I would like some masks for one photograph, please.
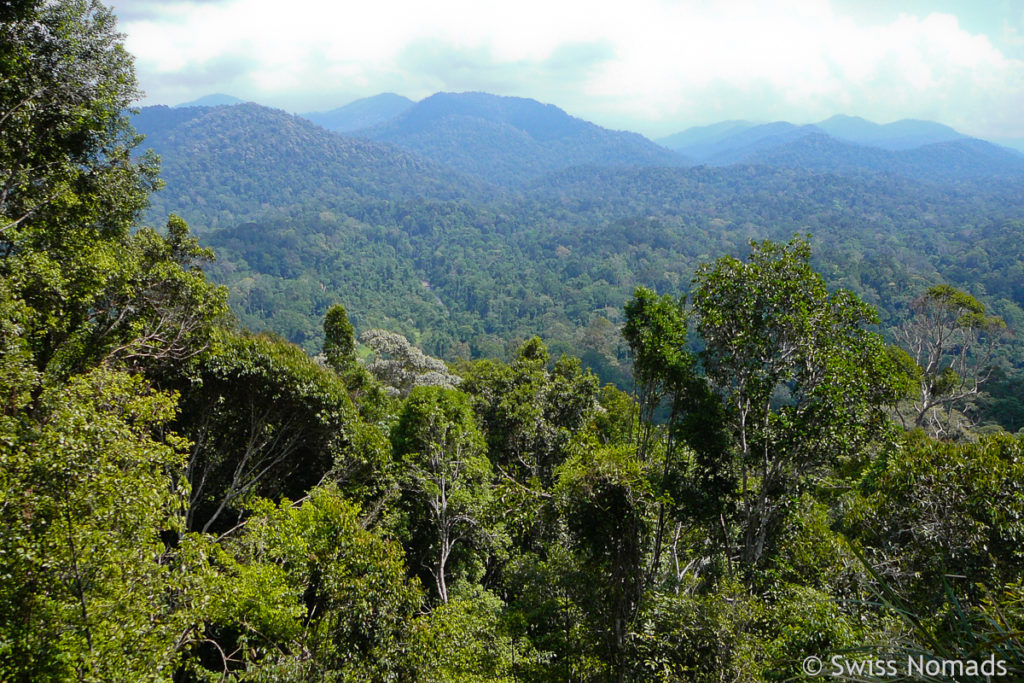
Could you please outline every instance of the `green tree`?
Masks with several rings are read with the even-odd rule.
[[[412,648],[414,619],[423,595],[417,581],[408,579],[401,546],[364,527],[358,507],[349,501],[331,484],[313,489],[301,502],[282,501],[279,505],[264,500],[254,503],[250,518],[238,536],[227,543],[228,566],[237,566],[238,578],[225,584],[225,601],[215,633],[221,637],[225,654],[242,644],[239,655],[253,680],[385,681],[417,679]],[[248,574],[264,575],[265,597],[254,593],[251,604],[240,594]],[[282,599],[277,602],[276,585]],[[245,651],[257,653],[255,660]]]
[[[696,355],[689,348],[687,336],[689,322],[682,298],[675,300],[668,296],[657,297],[651,290],[639,287],[625,307],[626,321],[622,331],[633,356],[634,391],[639,412],[638,433],[635,438],[637,456],[641,461],[660,460],[661,467],[653,482],[660,500],[647,581],[652,581],[659,570],[666,532],[672,516],[678,533],[683,519],[724,523],[723,514],[734,486],[728,460],[728,435],[723,432],[721,409],[705,378],[698,374]],[[673,566],[678,564],[678,545],[673,543]]]
[[[355,333],[344,306],[337,304],[328,309],[324,322],[324,340],[323,351],[329,365],[342,375],[356,362],[355,351]]]
[[[124,48],[112,12],[96,0],[64,0],[60,2],[23,0],[5,4],[0,26],[0,209],[0,232],[6,240],[47,239],[39,228],[60,219],[101,230],[124,231],[144,204],[154,177],[151,163],[136,164],[129,153],[138,141],[125,112],[138,96],[131,57]]]
[[[441,387],[417,387],[411,392],[400,413],[392,437],[408,509],[410,542],[416,544],[418,552],[410,553],[428,568],[440,600],[445,603],[449,602],[450,560],[463,545],[482,544],[487,532],[485,515],[489,494],[491,467],[485,454],[484,443],[467,400],[461,392]]]
[[[925,428],[934,436],[956,436],[953,409],[980,394],[981,386],[991,375],[993,354],[1006,328],[1006,323],[999,317],[986,315],[986,307],[972,296],[947,285],[936,285],[911,303],[911,316],[896,329],[897,338],[919,367],[916,375],[917,395],[910,403],[910,409],[901,411],[901,416],[916,428]]]
[[[190,529],[205,531],[229,529],[238,521],[247,496],[299,498],[325,477],[354,486],[367,481],[383,464],[376,448],[351,448],[358,418],[341,377],[316,363],[295,345],[271,337],[230,333],[221,331],[210,350],[194,358],[169,384],[181,390],[182,415],[174,426],[194,443],[186,471],[191,487],[188,517]]]
[[[581,444],[573,457],[560,467],[556,496],[568,530],[568,537],[583,571],[583,584],[574,589],[578,602],[587,613],[589,635],[606,667],[602,680],[625,681],[629,671],[626,644],[644,592],[644,563],[648,554],[654,529],[653,518],[656,507],[656,492],[652,486],[651,463],[640,459],[631,446],[596,447],[592,444]]]
[[[123,329],[136,311],[131,305],[115,309],[108,305],[138,283],[139,261],[128,232],[155,185],[155,165],[151,159],[134,160],[130,152],[138,141],[125,111],[137,94],[130,56],[124,49],[111,12],[95,0],[67,0],[60,2],[19,2],[0,24],[0,250],[0,276],[9,281],[12,294],[34,309],[27,331],[36,366],[61,379],[130,340],[102,338],[104,349],[92,348],[90,337],[112,327]]]
[[[701,356],[707,374],[728,408],[728,418],[738,449],[742,525],[741,558],[747,567],[757,566],[763,556],[765,543],[789,497],[811,478],[818,476],[842,457],[856,454],[885,430],[884,405],[896,402],[892,361],[880,337],[864,328],[878,320],[872,310],[847,291],[829,294],[821,277],[809,266],[810,246],[806,240],[797,238],[785,245],[770,242],[752,243],[752,251],[746,262],[727,256],[698,269],[692,297],[697,329],[706,347]]]
[[[32,419],[25,415],[16,429],[7,423],[0,444],[0,603],[0,678],[11,680],[82,680],[145,679],[160,671],[170,674],[196,616],[185,601],[176,602],[179,580],[173,556],[160,538],[164,532],[182,530],[182,502],[188,490],[175,487],[171,474],[183,469],[187,444],[179,436],[159,436],[175,412],[174,397],[149,390],[142,379],[102,368],[43,391]]]

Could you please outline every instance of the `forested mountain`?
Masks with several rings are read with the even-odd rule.
[[[908,120],[879,125],[857,117],[836,116],[816,124],[800,126],[784,122],[755,125],[744,121],[725,122],[711,126],[693,128],[659,140],[664,145],[700,163],[718,166],[737,164],[756,164],[844,174],[871,172],[902,176],[919,180],[944,182],[972,178],[1001,176],[1024,179],[1024,156],[1012,150],[962,135],[950,128],[933,122]]]
[[[943,182],[992,177],[1010,178],[1024,181],[1024,156],[981,140],[970,139],[933,143],[905,150],[893,151],[864,146],[847,144],[821,134],[809,134],[788,142],[746,153],[741,158],[747,163],[805,169],[821,172],[852,174],[867,172],[895,175],[926,181]]]
[[[964,135],[947,126],[933,122],[907,119],[880,125],[855,116],[836,115],[814,125],[820,130],[836,139],[856,144],[892,150],[910,149],[924,145],[964,139]]]
[[[406,111],[414,105],[413,101],[405,97],[392,93],[385,93],[378,95],[360,99],[338,108],[325,112],[315,112],[303,114],[303,117],[329,130],[342,133],[350,132],[384,123]]]
[[[779,168],[579,168],[557,171],[515,193],[447,198],[426,165],[409,157],[397,182],[424,181],[429,192],[380,184],[398,158],[364,142],[324,142],[324,129],[252,105],[156,115],[173,127],[166,139],[185,149],[180,132],[204,121],[189,150],[205,164],[178,195],[221,200],[201,190],[209,177],[247,190],[236,199],[255,220],[207,230],[221,260],[174,214],[157,229],[140,221],[158,178],[152,155],[142,155],[126,109],[140,95],[112,13],[99,2],[31,0],[0,6],[0,553],[0,681],[536,683],[764,683],[818,676],[847,681],[1020,681],[1024,675],[1024,410],[1020,398],[1022,268],[1022,200],[1016,180],[926,183],[875,174],[842,176]],[[319,174],[350,165],[376,183],[348,176],[342,200],[283,203],[263,160],[278,154],[221,122],[284,134],[283,152],[323,142],[334,165],[303,156]],[[246,330],[228,308],[230,299],[249,320],[318,318],[321,334],[304,350],[277,335]],[[453,353],[447,364],[395,332],[397,326]],[[600,382],[589,363],[622,376],[628,392]],[[837,283],[879,299],[881,316],[855,293]],[[197,200],[199,215],[233,216]],[[551,340],[510,338],[540,328]],[[208,277],[214,264],[233,292]]]
[[[796,232],[812,232],[819,267],[832,287],[847,287],[878,308],[886,326],[897,322],[923,282],[984,286],[991,306],[1017,329],[1024,329],[1024,267],[1013,244],[1024,239],[1024,203],[1014,184],[946,187],[875,176],[847,178],[781,169],[739,167],[725,168],[620,170],[580,169],[549,176],[531,186],[518,199],[487,205],[444,203],[366,204],[343,219],[309,212],[260,220],[208,236],[221,259],[211,272],[229,286],[234,308],[249,327],[272,329],[313,350],[319,342],[317,323],[337,290],[351,293],[349,309],[357,328],[383,326],[403,332],[432,353],[444,356],[506,356],[519,340],[537,334],[549,339],[554,349],[580,355],[606,379],[625,383],[624,358],[613,334],[622,317],[617,303],[641,283],[665,292],[685,292],[699,262],[719,254],[744,252],[749,238],[785,239]]]
[[[329,209],[361,199],[406,200],[417,198],[456,199],[494,194],[486,186],[431,161],[389,145],[332,133],[302,118],[254,104],[186,108],[146,107],[134,119],[135,126],[147,137],[142,149],[151,148],[161,155],[165,190],[153,197],[153,216],[173,210],[201,228],[233,225],[269,210],[316,206]]]
[[[205,107],[228,106],[239,104],[243,104],[245,101],[241,99],[227,94],[220,93],[216,93],[201,97],[191,101],[175,105],[176,108]]]
[[[230,288],[232,307],[249,328],[274,331],[314,352],[321,342],[320,319],[341,291],[357,328],[383,327],[399,331],[434,354],[444,357],[508,356],[519,341],[538,333],[557,351],[579,355],[606,380],[628,384],[627,365],[614,335],[621,320],[620,304],[640,283],[665,291],[686,291],[699,261],[726,253],[744,252],[749,238],[785,239],[797,232],[811,232],[819,266],[832,287],[847,287],[878,308],[886,327],[899,320],[922,283],[950,282],[959,287],[984,286],[985,301],[1016,330],[1024,330],[1024,294],[1014,240],[1023,239],[1024,201],[1012,176],[999,180],[1001,154],[985,156],[997,148],[973,139],[899,151],[848,145],[820,134],[802,136],[787,145],[761,152],[763,165],[685,168],[574,167],[545,175],[504,193],[397,149],[333,134],[301,119],[254,105],[214,108],[147,108],[135,119],[154,147],[163,152],[167,188],[153,196],[156,211],[173,206],[207,234],[220,259],[210,273]],[[960,165],[949,164],[949,145],[971,152]],[[909,179],[916,174],[933,175],[936,165],[943,171],[926,183]],[[801,130],[784,124],[773,129],[787,135]],[[971,179],[970,171],[987,168],[988,177]],[[567,121],[556,109],[547,113],[564,125]]]
[[[485,180],[502,184],[516,184],[559,169],[588,164],[623,166],[686,166],[687,160],[634,133],[608,130],[569,115],[557,107],[522,98],[501,97],[484,93],[438,93],[421,101],[391,121],[357,133],[368,138],[391,143]]]

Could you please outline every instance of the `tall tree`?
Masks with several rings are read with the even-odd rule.
[[[400,478],[404,485],[410,524],[410,542],[418,547],[419,552],[411,551],[428,567],[440,601],[449,602],[450,562],[457,549],[483,537],[485,530],[485,512],[491,468],[485,454],[483,438],[476,426],[472,411],[464,395],[457,391],[440,387],[417,387],[412,391],[401,412],[393,433],[395,456],[399,458]]]
[[[356,361],[355,352],[355,336],[354,329],[348,317],[346,309],[340,304],[336,304],[327,311],[324,322],[324,339],[323,351],[329,365],[341,374],[345,374]]]
[[[789,243],[755,242],[746,262],[727,256],[703,267],[696,274],[692,307],[705,348],[701,355],[706,371],[728,408],[729,421],[738,445],[743,534],[740,556],[748,567],[759,564],[770,532],[787,500],[803,483],[841,456],[854,453],[885,429],[883,405],[895,402],[891,360],[880,337],[864,328],[878,320],[872,310],[847,291],[829,294],[821,276],[810,267],[810,244],[799,237]]]
[[[936,285],[910,303],[911,315],[896,329],[897,338],[918,366],[916,398],[911,403],[911,409],[900,412],[905,422],[908,416],[913,427],[925,428],[934,436],[953,436],[953,409],[980,393],[981,385],[991,376],[993,353],[1007,326],[1001,318],[987,315],[985,306],[971,295],[947,285]]]
[[[84,368],[79,357],[89,353],[81,334],[104,324],[96,319],[112,293],[131,279],[132,259],[122,259],[130,229],[156,183],[153,159],[134,160],[130,152],[138,141],[125,112],[137,95],[131,59],[123,47],[112,13],[96,0],[43,1],[19,2],[0,27],[0,276],[12,282],[12,292],[37,311],[28,334],[38,368],[54,365],[52,373],[61,376]],[[131,314],[131,308],[120,308],[118,315]]]

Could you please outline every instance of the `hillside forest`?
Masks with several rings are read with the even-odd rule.
[[[818,675],[839,680],[1011,681],[1024,679],[1024,421],[1021,333],[1024,328],[1024,203],[1016,159],[980,141],[954,139],[854,153],[819,130],[769,146],[744,127],[745,151],[704,140],[705,159],[564,117],[557,108],[475,94],[401,106],[349,136],[255,104],[130,110],[140,95],[115,15],[98,0],[17,0],[0,6],[0,681],[385,681],[462,682],[787,681]],[[485,152],[494,139],[506,155],[488,166]]]

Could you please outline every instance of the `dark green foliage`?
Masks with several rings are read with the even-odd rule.
[[[553,471],[566,457],[565,449],[573,434],[586,426],[596,406],[598,386],[596,377],[581,367],[578,360],[563,357],[549,370],[547,366],[550,360],[546,347],[537,337],[523,343],[511,364],[483,361],[460,368],[464,378],[461,388],[469,394],[488,440],[489,457],[501,470],[522,482],[534,480],[549,488],[554,480]]]
[[[228,529],[236,522],[245,498],[256,495],[277,499],[282,497],[299,498],[331,472],[338,481],[355,486],[364,483],[377,463],[361,460],[368,455],[364,450],[348,451],[357,416],[343,381],[328,369],[321,367],[294,345],[268,337],[223,332],[210,350],[194,360],[174,384],[181,392],[182,416],[174,426],[194,443],[187,471],[191,489],[188,519],[191,530]]]
[[[109,13],[93,2],[58,0],[1,6],[0,183],[0,461],[0,680],[348,681],[767,681],[799,678],[802,657],[914,652],[949,658],[998,656],[1021,675],[1023,442],[989,425],[956,443],[900,432],[887,418],[912,385],[951,396],[967,375],[947,358],[1003,329],[988,311],[1020,329],[1020,194],[999,186],[943,188],[762,170],[567,171],[512,198],[477,204],[395,151],[332,138],[328,151],[366,176],[318,207],[220,232],[242,319],[272,318],[305,343],[317,358],[279,337],[230,329],[221,292],[202,272],[212,257],[173,214],[164,233],[134,224],[153,175],[127,157],[134,140],[121,112],[135,88]],[[282,210],[290,200],[260,183],[292,173],[292,190],[317,184],[233,131],[217,153],[250,159],[258,183],[225,166],[212,175],[239,190],[241,213],[255,196]],[[826,282],[845,283],[883,307],[886,324],[905,303],[948,339],[935,367],[882,341],[871,306]],[[322,132],[280,115],[243,107],[159,114],[177,128],[239,116],[285,135],[282,148],[309,153]],[[1019,343],[994,352],[992,414],[1013,420]],[[824,227],[823,276],[812,267],[809,240],[745,242],[767,223],[786,235],[797,224]],[[534,137],[571,135],[579,123],[527,107],[507,121]],[[632,360],[634,396],[600,382],[569,350],[576,347],[623,386]],[[456,373],[418,348],[460,358]],[[366,327],[379,319],[414,337]],[[962,280],[977,284],[978,299],[954,288]],[[680,292],[695,272],[689,308]],[[397,159],[410,175],[388,177]],[[531,332],[551,333],[551,350]]]
[[[727,256],[699,270],[693,295],[697,328],[705,345],[702,360],[712,384],[722,398],[735,441],[742,486],[740,493],[745,518],[742,559],[747,563],[759,563],[769,534],[789,494],[845,458],[853,457],[886,432],[885,407],[895,404],[901,383],[894,381],[895,369],[880,337],[864,328],[876,320],[872,310],[847,291],[829,295],[821,277],[810,268],[810,245],[798,237],[785,246],[769,242],[752,244],[752,253],[745,262]]]
[[[703,169],[683,170],[580,170],[564,172],[528,190],[521,200],[489,203],[363,200],[244,223],[208,236],[220,257],[210,274],[230,286],[232,306],[244,324],[255,329],[272,329],[314,353],[321,348],[321,320],[342,292],[349,317],[358,332],[378,327],[399,332],[432,355],[444,358],[495,357],[508,360],[521,339],[542,335],[555,353],[578,355],[605,380],[630,388],[626,348],[616,330],[625,321],[620,307],[640,284],[662,292],[685,292],[698,264],[728,253],[745,254],[750,238],[788,239],[795,231],[814,231],[815,265],[830,288],[844,287],[876,308],[885,330],[895,326],[923,285],[946,281],[961,288],[984,285],[990,314],[1000,315],[1016,331],[1024,322],[1024,278],[1013,255],[1020,239],[1024,210],[1014,186],[995,183],[940,188],[893,179],[822,177],[785,169]]]
[[[356,360],[355,353],[355,332],[345,309],[342,305],[338,304],[329,308],[324,321],[324,354],[329,365],[341,374],[351,369]]]
[[[687,163],[684,158],[654,144],[637,134],[603,129],[593,124],[570,116],[553,105],[545,105],[530,99],[497,96],[477,92],[473,93],[437,93],[413,105],[393,119],[357,134],[404,148],[478,178],[503,185],[516,185],[550,172],[583,165],[624,166],[681,166]]]

